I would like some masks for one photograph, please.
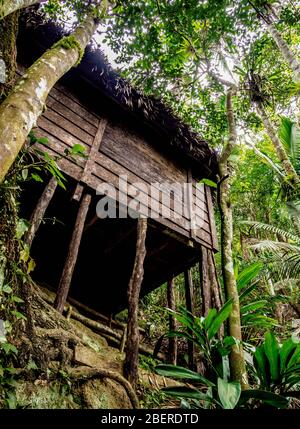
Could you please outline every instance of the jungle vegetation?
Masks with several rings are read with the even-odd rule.
[[[35,139],[30,131],[43,110],[48,93],[56,82],[81,60],[85,48],[96,33],[95,43],[113,52],[119,72],[144,93],[160,98],[181,118],[210,143],[218,153],[219,173],[217,181],[209,183],[216,189],[216,214],[220,248],[216,261],[224,305],[218,313],[214,308],[203,318],[188,313],[181,302],[182,278],[176,280],[178,310],[174,315],[178,322],[177,332],[167,332],[168,313],[163,295],[156,291],[141,308],[140,315],[152,321],[159,333],[192,340],[203,359],[205,369],[201,372],[188,370],[183,360],[179,365],[158,365],[155,370],[159,374],[190,382],[194,387],[166,388],[164,394],[181,399],[181,406],[191,408],[299,407],[300,365],[300,216],[300,54],[300,2],[293,0],[217,0],[144,0],[88,1],[80,0],[18,1],[0,0],[0,187],[0,313],[9,337],[0,339],[1,356],[0,361],[0,398],[5,406],[12,405],[17,362],[37,371],[36,365],[45,371],[39,335],[35,332],[31,306],[32,301],[30,273],[35,267],[23,238],[27,227],[18,217],[18,201],[24,179],[39,180],[38,172],[30,170],[26,146]],[[71,35],[54,45],[27,71],[26,78],[16,84],[16,38],[19,16],[30,6],[38,6],[46,18],[63,22],[65,15],[70,16]],[[46,158],[42,166],[62,182],[59,171],[51,160]],[[30,339],[20,353],[18,348],[24,335]],[[225,334],[219,334],[224,322]],[[199,280],[194,270],[194,283]]]

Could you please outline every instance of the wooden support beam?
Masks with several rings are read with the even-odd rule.
[[[174,289],[175,282],[174,281],[174,277],[167,282],[167,296],[168,308],[174,311],[176,310],[176,303]],[[168,362],[173,365],[177,365],[177,337],[170,337],[169,339],[168,356]],[[170,314],[169,317],[169,331],[176,331],[176,320],[172,314]]]
[[[193,314],[193,285],[191,271],[190,269],[184,272],[185,284],[185,288],[186,306],[187,310]],[[192,341],[188,340],[188,356],[189,368],[193,370],[194,368],[194,344]]]
[[[124,365],[124,375],[135,388],[138,382],[138,360],[139,340],[138,317],[138,304],[144,273],[144,261],[146,254],[147,218],[139,218],[137,222],[137,235],[135,260],[133,270],[129,284],[127,293],[128,299],[128,314],[127,337],[125,352],[126,353]]]
[[[211,293],[211,289],[209,280],[208,269],[208,250],[204,247],[202,247],[200,253],[199,269],[201,289],[202,301],[202,316],[206,317],[210,308],[212,307]]]
[[[57,183],[56,178],[52,177],[46,186],[31,216],[30,221],[30,227],[25,238],[25,242],[30,248],[34,238],[42,220],[53,196],[57,187]]]
[[[107,119],[103,118],[99,121],[99,126],[91,147],[80,181],[77,185],[73,197],[74,200],[80,201],[84,187],[84,185],[88,178],[92,174],[95,162],[96,155],[99,150],[105,130],[107,123]]]
[[[75,225],[70,243],[67,257],[65,263],[63,271],[57,292],[56,298],[54,303],[54,307],[61,313],[62,313],[67,299],[72,278],[78,255],[81,239],[86,218],[91,200],[91,194],[84,194],[80,204]]]

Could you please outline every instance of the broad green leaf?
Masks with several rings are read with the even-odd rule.
[[[207,331],[210,327],[214,319],[217,315],[217,310],[215,308],[211,308],[213,309],[210,309],[204,321],[204,326]]]
[[[218,378],[218,395],[220,400],[222,404],[225,409],[234,409],[238,402],[241,394],[241,387],[240,383],[236,381],[232,382],[228,382],[220,378]]]
[[[254,365],[257,371],[259,377],[263,385],[264,386],[268,386],[268,373],[269,369],[267,363],[267,359],[263,345],[262,345],[258,347],[257,347],[255,352],[254,355]]]
[[[259,301],[253,302],[248,304],[241,307],[241,314],[245,314],[251,311],[253,311],[266,307],[266,306],[268,303],[268,301],[266,300],[261,300]]]
[[[173,396],[179,398],[186,398],[199,400],[203,400],[212,402],[216,402],[214,400],[207,395],[195,389],[184,386],[180,386],[176,387],[170,387],[162,388],[161,391],[170,396]]]
[[[288,405],[289,401],[287,398],[277,394],[267,391],[256,389],[248,389],[250,390],[245,390],[241,392],[241,400],[246,401],[250,399],[255,399],[260,400],[268,404],[280,409],[286,408]]]
[[[198,183],[202,183],[211,187],[216,188],[217,188],[217,183],[216,183],[211,180],[205,178],[203,179]]]
[[[279,377],[280,373],[279,360],[279,346],[277,341],[275,337],[272,332],[267,332],[265,336],[264,347],[265,353],[268,359],[270,367],[270,373],[272,381],[277,381]]]
[[[232,308],[232,298],[225,303],[225,304],[213,320],[209,328],[208,329],[208,338],[211,339],[216,335],[220,328],[222,324],[229,316],[231,312]]]
[[[255,283],[246,288],[242,293],[239,298],[241,303],[256,287],[257,286],[257,282],[255,282]]]
[[[281,347],[279,352],[280,358],[280,371],[282,374],[285,370],[288,362],[290,358],[294,352],[297,347],[297,343],[292,339],[285,340]]]
[[[19,219],[16,228],[16,237],[17,239],[21,239],[24,234],[28,229],[30,224],[29,223],[29,222],[24,219]]]
[[[237,287],[239,291],[249,284],[259,273],[264,265],[260,262],[256,262],[247,267],[243,270],[241,271],[237,277]]]
[[[201,375],[195,372],[190,370],[183,367],[172,365],[159,365],[155,367],[155,369],[156,373],[163,376],[174,378],[188,379],[200,382],[202,382],[208,386],[211,387],[216,386],[211,382]]]

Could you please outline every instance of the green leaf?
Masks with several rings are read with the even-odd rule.
[[[255,399],[260,400],[270,405],[280,409],[286,408],[288,406],[289,400],[286,398],[280,395],[267,391],[256,389],[251,390],[249,389],[250,390],[245,390],[241,392],[241,400],[246,401],[250,399]]]
[[[43,182],[43,179],[37,174],[36,173],[32,173],[31,176],[31,178],[37,182]]]
[[[222,323],[228,318],[231,312],[232,308],[232,304],[233,300],[229,299],[225,304],[214,319],[213,320],[209,328],[208,329],[208,338],[211,339],[215,336],[221,327]]]
[[[241,307],[241,314],[245,314],[251,311],[254,311],[263,308],[267,306],[268,302],[267,300],[262,300],[254,302],[248,304]]]
[[[213,181],[205,178],[203,179],[198,183],[203,184],[204,184],[211,187],[216,188],[217,188],[217,183],[216,183]]]
[[[279,352],[280,360],[280,371],[282,374],[285,370],[288,362],[290,358],[294,352],[297,347],[298,344],[293,338],[286,340],[282,345]]]
[[[209,397],[201,392],[195,389],[184,386],[180,386],[176,387],[170,387],[162,388],[161,391],[170,396],[173,396],[179,398],[186,398],[200,400],[205,400],[213,402],[213,400]]]
[[[86,152],[85,147],[79,144],[74,144],[70,151],[71,155],[75,155],[86,156]]]
[[[256,262],[247,267],[239,273],[239,274],[236,280],[237,282],[237,287],[239,291],[249,284],[259,273],[264,265],[260,262]]]
[[[239,298],[241,303],[256,287],[257,286],[257,282],[254,283],[245,289],[242,293]]]
[[[44,137],[40,137],[42,138],[37,138],[37,142],[44,145],[49,145],[49,142],[48,138]]]
[[[189,379],[195,381],[202,382],[208,386],[214,388],[215,384],[206,379],[206,378],[195,372],[190,370],[183,367],[172,365],[159,365],[155,367],[155,372],[160,375],[173,378]]]
[[[228,382],[220,378],[218,378],[218,395],[221,402],[225,410],[226,409],[234,409],[238,402],[241,394],[241,387],[240,383],[236,381],[232,382]]]
[[[24,169],[23,169],[21,173],[22,175],[23,180],[25,181],[27,179],[28,175],[28,169],[26,168]]]
[[[29,228],[30,225],[28,221],[24,219],[19,219],[16,228],[16,237],[17,239],[21,239],[24,234]]]
[[[214,308],[213,308],[209,310],[207,315],[204,321],[204,326],[207,331],[210,327],[213,321],[217,315],[217,310]]]
[[[14,310],[10,312],[19,320],[21,319],[23,320],[27,320],[25,315],[24,315],[21,313],[17,311]]]
[[[2,290],[3,292],[8,294],[12,293],[12,288],[7,284],[3,286]]]
[[[272,382],[273,381],[277,381],[279,377],[280,373],[279,360],[279,346],[277,341],[275,337],[272,332],[267,332],[265,336],[264,347],[265,353],[268,359],[270,367],[270,373]]]
[[[257,371],[259,377],[263,385],[264,386],[268,386],[268,374],[267,359],[263,345],[262,345],[258,347],[257,347],[255,352],[254,355],[254,365]]]

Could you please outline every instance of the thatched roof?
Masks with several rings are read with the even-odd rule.
[[[117,108],[124,114],[133,119],[134,123],[144,128],[147,134],[151,133],[159,143],[168,146],[176,157],[186,158],[193,169],[197,169],[200,177],[215,177],[217,170],[216,154],[200,136],[192,131],[188,125],[184,123],[165,105],[159,100],[153,97],[146,96],[132,87],[129,82],[121,77],[110,65],[101,51],[88,47],[80,65],[66,74],[62,81],[69,86],[77,93],[81,93],[86,97],[90,94],[90,103],[95,106],[98,104],[103,106],[103,96],[107,100],[111,110],[115,113]],[[18,43],[18,61],[27,66],[31,64],[47,49],[60,39],[65,33],[61,27],[51,22],[35,24],[25,17],[20,24]]]

